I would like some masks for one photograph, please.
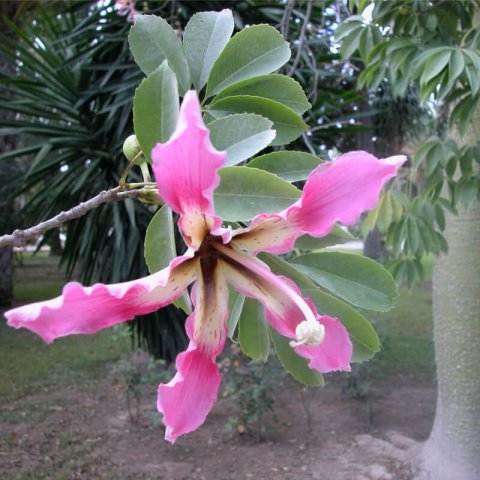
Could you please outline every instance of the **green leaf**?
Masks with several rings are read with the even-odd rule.
[[[407,228],[409,244],[410,244],[412,250],[412,254],[416,252],[420,245],[420,237],[418,227],[414,218],[410,216],[410,217],[407,218]]]
[[[323,162],[323,159],[307,153],[296,151],[280,151],[267,154],[256,158],[249,162],[248,166],[273,173],[290,182],[305,180],[312,171],[316,167]]]
[[[343,37],[342,43],[340,49],[340,54],[343,59],[346,59],[352,56],[353,54],[358,48],[360,41],[361,35],[365,29],[364,24],[358,23],[355,29],[352,29],[348,35],[344,39]]]
[[[238,338],[242,351],[254,360],[260,360],[267,361],[270,350],[270,339],[263,306],[257,301],[250,298],[246,298],[242,312],[238,323],[239,331]]]
[[[228,331],[228,337],[232,340],[240,317],[242,312],[245,300],[246,297],[235,290],[229,286],[229,315],[226,322]]]
[[[352,362],[362,362],[371,358],[380,349],[380,343],[377,334],[366,318],[346,303],[321,290],[314,282],[294,267],[293,265],[288,263],[277,256],[265,253],[260,253],[259,258],[267,264],[276,275],[283,275],[293,280],[302,292],[303,296],[311,299],[315,304],[319,313],[339,319],[346,328],[350,336],[353,346]]]
[[[146,231],[144,247],[144,257],[150,273],[155,273],[168,266],[171,260],[176,257],[176,253],[174,231],[174,227],[171,209],[167,205],[163,205],[156,213],[153,217]]]
[[[450,56],[449,65],[449,82],[453,83],[462,73],[465,66],[465,62],[463,54],[460,50],[454,50]]]
[[[393,307],[394,300],[398,294],[395,282],[389,272],[376,262],[359,254],[324,251],[295,257],[292,261],[297,269],[309,277],[316,283],[352,304],[365,309],[380,311],[386,311]]]
[[[147,266],[150,273],[154,273],[159,271],[168,266],[171,260],[177,256],[175,244],[174,226],[171,209],[167,205],[163,205],[152,218],[147,228],[145,237],[144,248],[144,255]],[[174,304],[188,314],[191,313],[191,302],[187,291],[182,296],[177,299]]]
[[[227,165],[231,166],[249,158],[269,145],[275,137],[275,131],[271,129],[273,123],[269,120],[256,114],[234,114],[218,119],[208,124],[211,140],[216,149],[222,151],[226,150],[227,154]]]
[[[219,92],[226,87],[233,84],[249,78],[271,73],[285,64],[289,59],[291,54],[289,45],[275,28],[267,25],[256,25],[246,28],[238,33],[229,41],[212,68],[207,84],[207,98]]]
[[[183,43],[188,62],[193,83],[198,92],[200,91],[206,83],[211,70],[215,62],[226,45],[233,32],[234,26],[234,22],[231,10],[225,9],[219,12],[202,12],[194,14],[186,25],[184,34]]]
[[[477,73],[477,77],[480,73],[480,56],[477,52],[477,51],[469,49],[463,49],[463,51],[466,56],[470,61],[470,62],[474,69]]]
[[[335,31],[335,40],[338,41],[342,40],[345,37],[350,36],[351,33],[359,28],[364,26],[363,19],[361,15],[357,15],[347,18],[344,22],[340,23]]]
[[[270,99],[282,104],[290,108],[298,114],[302,114],[306,111],[311,108],[311,106],[300,84],[293,79],[284,75],[276,74],[264,75],[241,81],[230,86],[224,89],[216,95],[214,102],[231,96],[246,95],[260,97]]]
[[[426,58],[424,63],[422,75],[420,80],[422,84],[426,84],[435,77],[448,65],[452,51],[450,47],[446,47],[435,51],[435,53],[431,54]]]
[[[179,112],[179,102],[176,77],[166,61],[146,78],[142,81],[140,85],[136,90],[133,102],[133,118],[135,133],[141,148],[146,158],[151,162],[151,152],[156,143],[161,142],[166,142],[174,131],[176,125]]]
[[[295,243],[295,249],[314,250],[321,249],[326,247],[346,243],[357,239],[347,231],[343,229],[339,226],[335,225],[332,230],[331,233],[324,237],[319,238],[313,237],[309,235],[304,235],[298,238]]]
[[[308,361],[304,358],[296,354],[293,348],[289,344],[289,340],[281,335],[272,328],[269,328],[274,347],[280,362],[285,369],[298,381],[308,386],[323,386],[324,384],[323,376],[319,372],[308,367]]]
[[[153,15],[138,15],[129,35],[129,45],[135,61],[140,68],[147,76],[154,71],[167,59],[171,68],[175,73],[178,79],[180,94],[183,95],[190,87],[190,76],[188,64],[180,41],[175,32],[165,20],[160,17]]]
[[[445,230],[446,221],[444,211],[441,205],[437,203],[435,206],[435,219],[437,224],[441,231]]]
[[[480,88],[480,82],[479,80],[480,72],[470,65],[466,68],[467,76],[472,92],[472,95],[475,96],[478,92]]]
[[[245,167],[225,167],[219,171],[221,181],[214,193],[215,206],[217,214],[226,221],[248,221],[260,213],[274,213],[282,211],[296,201],[301,195],[301,191],[289,183],[274,175],[261,170]]]
[[[291,109],[275,101],[259,97],[243,95],[229,97],[216,101],[210,106],[210,110],[214,115],[219,112],[238,113],[254,113],[267,118],[273,122],[277,134],[271,145],[283,145],[289,143],[299,137],[308,127],[298,115]]]
[[[367,59],[368,55],[371,51],[375,45],[377,36],[376,33],[378,31],[377,27],[371,24],[365,28],[360,37],[359,40],[358,50],[363,61],[367,64]]]
[[[430,150],[434,148],[438,143],[439,139],[435,138],[437,137],[432,137],[421,145],[418,149],[414,155],[414,165],[417,166],[421,164],[429,154]]]

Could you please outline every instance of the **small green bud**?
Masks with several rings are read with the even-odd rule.
[[[135,135],[131,135],[124,141],[123,148],[123,152],[126,158],[130,161],[132,161],[141,151],[137,138]],[[142,160],[140,156],[138,160]]]

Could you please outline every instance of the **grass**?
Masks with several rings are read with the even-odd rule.
[[[400,288],[399,295],[395,307],[387,313],[375,316],[370,316],[382,341],[382,350],[375,358],[382,370],[411,374],[432,372],[434,368],[434,359],[432,305],[431,279],[432,275],[432,256],[427,256],[423,261],[423,265],[425,276],[424,282],[416,284],[411,290],[405,287]]]
[[[37,336],[25,329],[15,330],[0,321],[0,401],[11,401],[39,391],[47,392],[61,385],[66,385],[100,375],[106,362],[118,360],[125,352],[129,351],[129,340],[123,335],[116,334],[111,330],[106,330],[90,336],[74,336],[57,339],[52,345],[47,345]],[[23,257],[24,266],[16,266],[14,296],[15,301],[24,302],[39,301],[57,296],[61,291],[64,281],[63,274],[57,267],[57,259],[42,256],[33,258]]]
[[[434,366],[434,354],[432,332],[432,318],[431,289],[428,284],[418,285],[412,290],[402,288],[395,308],[388,312],[376,318],[374,322],[383,344],[382,350],[377,356],[381,367],[386,370],[410,374],[432,371]]]

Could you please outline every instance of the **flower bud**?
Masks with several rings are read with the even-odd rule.
[[[130,161],[132,161],[141,151],[137,138],[135,135],[131,135],[124,141],[123,148],[123,152],[126,158]]]

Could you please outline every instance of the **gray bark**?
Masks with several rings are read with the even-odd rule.
[[[13,296],[13,286],[12,263],[12,247],[8,247],[0,249],[0,306],[7,306],[11,305],[11,300]]]
[[[449,246],[449,254],[436,260],[434,266],[433,289],[434,337],[435,344],[438,385],[437,406],[433,429],[430,437],[424,446],[420,459],[422,470],[429,473],[426,477],[435,480],[478,480],[480,476],[480,379],[479,374],[480,360],[480,254],[478,243],[480,236],[480,204],[476,203],[468,212],[463,211],[457,216],[449,215],[447,221],[446,236]]]

